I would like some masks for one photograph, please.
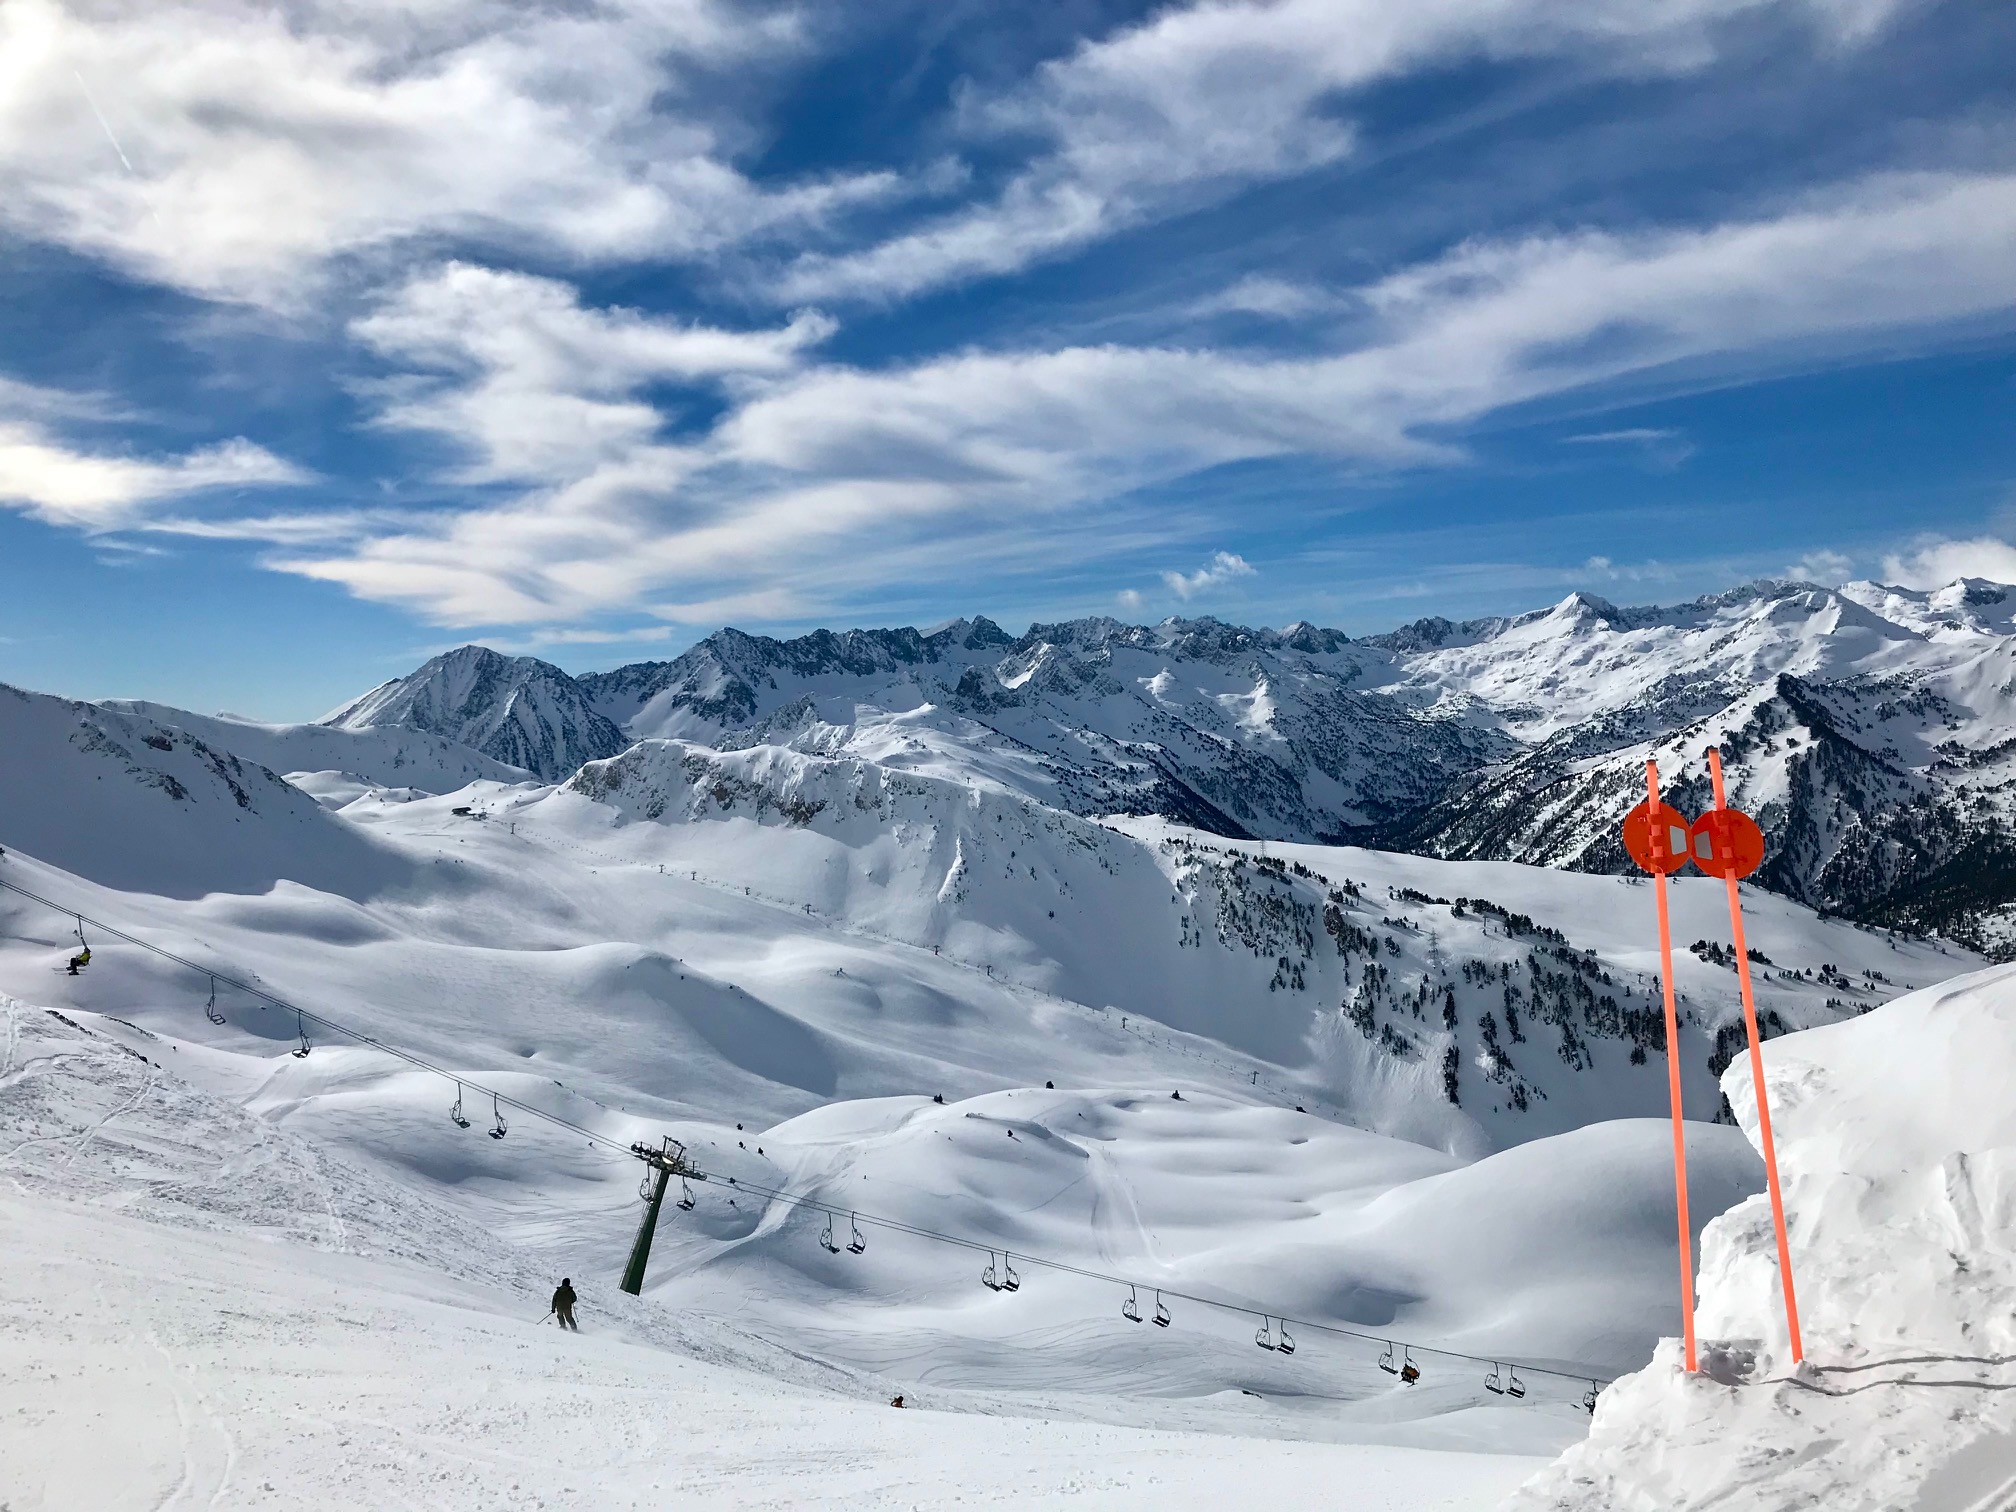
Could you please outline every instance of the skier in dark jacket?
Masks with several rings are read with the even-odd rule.
[[[579,1331],[572,1312],[577,1297],[568,1278],[563,1279],[553,1296],[551,1310],[563,1328]]]

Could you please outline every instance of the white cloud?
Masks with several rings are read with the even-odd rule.
[[[1656,444],[1680,439],[1682,432],[1672,428],[1637,427],[1603,432],[1581,434],[1563,438],[1567,444]]]
[[[1837,586],[1850,580],[1853,575],[1855,564],[1852,558],[1838,551],[1823,548],[1810,551],[1785,569],[1786,575],[1794,580],[1830,586]]]
[[[578,259],[697,255],[773,228],[808,225],[841,206],[902,191],[895,175],[874,173],[762,190],[728,164],[746,129],[730,104],[711,105],[699,84],[707,70],[750,70],[800,47],[789,11],[740,9],[721,0],[608,0],[581,6],[522,6],[506,0],[441,0],[405,7],[308,0],[280,7],[243,0],[104,0],[86,7],[45,0],[12,0],[0,9],[0,226],[103,258],[142,277],[223,299],[280,305],[304,304],[326,260],[422,236],[454,235],[549,250]]]
[[[1239,555],[1220,550],[1215,552],[1209,563],[1195,572],[1188,575],[1173,571],[1162,573],[1163,581],[1179,597],[1186,600],[1236,579],[1255,575],[1256,570]]]
[[[431,376],[389,388],[380,418],[386,426],[445,434],[469,448],[473,460],[456,475],[463,481],[584,481],[606,467],[612,482],[624,471],[654,470],[667,482],[691,465],[681,448],[653,444],[666,418],[638,392],[653,382],[713,386],[735,377],[780,377],[800,365],[806,351],[832,333],[833,322],[813,312],[801,313],[784,326],[745,332],[689,325],[624,309],[587,310],[569,285],[552,280],[453,262],[415,276],[372,314],[352,324],[352,334],[374,353]]]
[[[795,618],[837,593],[987,565],[1053,562],[1065,538],[1080,558],[1158,544],[1150,526],[1119,534],[1111,501],[1158,482],[1235,461],[1308,454],[1379,468],[1457,458],[1450,429],[1506,406],[1680,364],[1690,381],[1875,345],[1889,351],[2016,310],[2016,175],[1871,180],[1774,216],[1698,230],[1557,236],[1472,245],[1354,292],[1373,317],[1352,348],[1293,358],[1122,346],[962,354],[872,373],[816,359],[826,323],[810,315],[755,333],[703,330],[633,312],[587,308],[563,284],[454,265],[416,279],[357,329],[381,356],[421,368],[378,393],[384,423],[442,433],[467,450],[457,478],[519,489],[515,496],[365,523],[353,542],[305,543],[274,563],[448,624],[563,624],[626,608],[680,619],[728,604],[790,603]],[[698,387],[726,407],[712,428],[666,440],[665,385]]]
[[[1224,314],[1251,314],[1280,319],[1297,319],[1317,314],[1336,313],[1345,303],[1335,293],[1313,284],[1260,275],[1249,275],[1224,289],[1193,303],[1187,312],[1194,317],[1208,317]]]
[[[1587,5],[1525,0],[1204,0],[1177,8],[1048,64],[1024,88],[972,105],[969,124],[977,131],[1035,137],[1050,147],[1010,179],[995,201],[960,210],[861,251],[801,255],[778,285],[786,301],[897,298],[968,279],[1011,272],[1137,224],[1215,200],[1249,184],[1290,177],[1342,158],[1352,150],[1353,130],[1336,115],[1337,101],[1349,91],[1437,64],[1463,59],[1581,53],[1628,72],[1688,70],[1713,60],[1716,23],[1772,9],[1810,15],[1822,34],[1840,43],[1867,37],[1894,7],[1894,0],[1601,0]]]
[[[1143,596],[1137,589],[1121,589],[1116,595],[1116,600],[1120,607],[1130,612],[1138,611],[1143,605]]]
[[[1960,578],[1979,578],[2005,584],[2016,584],[2016,545],[1994,537],[1983,536],[1970,539],[1927,538],[1916,543],[1910,550],[1885,556],[1883,567],[1884,581],[1906,588],[1928,590],[1944,586]]]
[[[308,481],[307,474],[242,437],[175,457],[150,459],[80,451],[60,443],[32,422],[0,422],[0,505],[12,506],[46,522],[97,533],[147,524],[153,507],[168,500],[212,489],[297,485]]]

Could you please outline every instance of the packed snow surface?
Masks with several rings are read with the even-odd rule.
[[[1241,1437],[1268,1429],[1268,1406],[1237,1397],[1213,1431],[1079,1420],[1034,1402],[1008,1420],[998,1399],[910,1391],[911,1411],[890,1408],[888,1382],[814,1362],[738,1329],[692,1319],[580,1275],[582,1334],[539,1326],[552,1276],[464,1217],[350,1166],[105,1037],[99,1024],[0,1002],[5,1025],[0,1088],[0,1502],[14,1512],[109,1512],[166,1507],[581,1509],[981,1506],[1211,1509],[1260,1495],[1279,1507],[1328,1505],[1340,1483],[1368,1510],[1485,1507],[1534,1466],[1529,1456]],[[164,1060],[184,1054],[143,1039]]]

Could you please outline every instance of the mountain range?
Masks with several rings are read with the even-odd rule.
[[[1104,617],[1032,626],[1019,637],[980,617],[931,629],[860,629],[779,639],[723,628],[676,658],[573,676],[546,662],[467,645],[338,709],[320,723],[352,732],[399,729],[441,738],[551,783],[642,740],[675,739],[726,752],[769,745],[1008,791],[1076,815],[1153,815],[1232,838],[1359,844],[1446,858],[1509,860],[1604,873],[1629,869],[1617,837],[1620,818],[1644,793],[1644,759],[1657,756],[1673,802],[1692,813],[1711,802],[1702,752],[1722,746],[1732,802],[1756,815],[1770,844],[1761,884],[1823,911],[1906,931],[1942,933],[1997,956],[2016,950],[2016,854],[2008,826],[2016,764],[2016,590],[1966,579],[1937,590],[1764,581],[1674,606],[1623,608],[1581,592],[1533,613],[1460,622],[1434,618],[1366,638],[1300,623],[1279,630],[1234,626],[1206,617],[1139,626]]]

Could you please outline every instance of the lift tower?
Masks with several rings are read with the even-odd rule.
[[[662,1204],[670,1178],[675,1176],[705,1180],[705,1176],[687,1161],[683,1144],[666,1135],[658,1150],[637,1142],[630,1149],[647,1167],[642,1195],[646,1205],[621,1284],[621,1291],[639,1296]]]

